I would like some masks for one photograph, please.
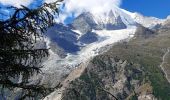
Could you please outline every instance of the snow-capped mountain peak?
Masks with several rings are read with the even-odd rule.
[[[49,58],[44,64],[44,65],[46,69],[45,70],[53,72],[55,69],[55,73],[57,73],[62,74],[58,76],[64,76],[68,73],[78,65],[83,62],[85,62],[94,57],[108,50],[114,43],[119,42],[123,40],[127,41],[133,37],[139,24],[145,26],[143,27],[151,28],[156,25],[162,23],[164,20],[152,17],[146,17],[140,14],[127,11],[118,7],[114,7],[114,8],[109,10],[106,12],[102,13],[84,12],[74,19],[74,21],[67,27],[63,25],[57,25],[51,28],[47,31],[47,35],[53,43],[54,45],[55,43],[60,47],[55,47],[57,48],[61,48],[60,52],[59,50],[60,55],[64,55],[64,59],[59,56],[57,58],[58,53],[54,52],[55,48]]]
[[[74,56],[78,56],[85,53],[86,54],[85,52],[91,53],[86,55],[92,55],[88,57],[90,57],[95,56],[90,52],[94,52],[93,53],[98,49],[99,53],[101,48],[105,48],[108,44],[110,45],[110,40],[115,40],[115,37],[119,39],[119,37],[114,35],[117,32],[124,32],[125,33],[122,34],[126,35],[126,31],[122,31],[125,30],[133,30],[127,35],[134,34],[136,27],[140,24],[146,27],[151,27],[158,24],[162,22],[163,20],[157,18],[151,17],[145,17],[137,13],[132,13],[130,12],[115,6],[114,8],[107,11],[108,12],[101,13],[85,12],[76,17],[72,23],[71,25],[65,26],[61,24],[60,25],[56,25],[48,30],[47,34],[52,42],[54,42],[61,48],[61,51],[65,51],[68,55]],[[99,47],[102,45],[96,45],[100,43],[104,43],[103,47]],[[89,50],[90,47],[92,47],[89,52],[85,50]],[[130,38],[127,36],[122,39]],[[109,42],[105,42],[109,39],[110,39]],[[67,56],[68,59],[71,56]],[[96,49],[94,51],[94,48],[98,48]],[[101,34],[105,34],[104,36]],[[114,41],[116,42],[120,41],[118,40],[119,41]]]
[[[153,17],[148,17],[144,16],[141,14],[135,12],[133,13],[126,10],[120,8],[116,6],[114,6],[114,8],[107,11],[109,12],[101,13],[97,13],[89,12],[88,11],[88,16],[91,16],[87,18],[91,19],[88,21],[90,22],[94,22],[92,23],[96,22],[94,23],[100,25],[106,24],[105,25],[111,22],[113,24],[115,24],[117,20],[118,22],[121,21],[128,27],[129,27],[139,24],[143,25],[144,27],[151,28],[158,24],[160,24],[164,22],[165,20]],[[85,15],[87,16],[87,14],[84,13],[79,16]]]
[[[103,13],[99,13],[85,12],[81,14],[76,18],[75,19],[72,24],[73,28],[80,31],[81,32],[85,34],[86,33],[90,32],[94,29],[95,30],[101,30],[105,29],[107,30],[111,30],[126,29],[128,27],[135,26],[136,24],[136,23],[131,17],[131,16],[119,8],[114,7],[116,8],[115,9],[111,9],[110,11]]]
[[[147,17],[142,15],[142,14],[135,12],[136,13],[131,13],[131,17],[138,23],[148,28],[151,28],[158,24],[162,24],[164,21],[165,20],[154,17]]]

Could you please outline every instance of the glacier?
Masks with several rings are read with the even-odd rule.
[[[70,72],[76,69],[80,64],[85,63],[86,63],[91,59],[96,56],[105,52],[110,49],[113,45],[119,42],[126,42],[133,38],[137,29],[138,25],[142,25],[143,26],[151,29],[157,25],[158,25],[164,22],[164,21],[165,20],[152,17],[146,17],[140,14],[127,11],[118,7],[114,7],[114,9],[110,9],[110,11],[103,14],[97,14],[90,12],[85,12],[76,17],[72,23],[68,25],[57,25],[50,29],[47,33],[47,35],[48,39],[46,40],[48,43],[48,47],[50,48],[50,42],[51,42],[55,43],[60,45],[58,46],[64,50],[65,50],[66,56],[64,57],[60,57],[57,52],[53,51],[55,50],[50,49],[50,55],[49,58],[42,64],[44,65],[43,72],[50,76],[50,75],[53,76],[49,78],[48,76],[43,76],[42,82],[42,84],[44,80],[47,81],[52,81],[52,85],[56,84],[56,80],[59,81],[64,81],[63,77],[67,76]],[[61,95],[62,93],[60,89],[55,91],[45,98],[45,100],[49,100],[47,99],[54,100],[59,100],[61,99]],[[72,50],[71,52],[68,50]],[[65,42],[60,42],[63,41]],[[64,48],[67,47],[69,48]],[[75,48],[77,49],[72,49]]]

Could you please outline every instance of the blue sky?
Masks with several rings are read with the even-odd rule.
[[[123,0],[121,6],[121,8],[123,8],[129,11],[134,12],[138,12],[146,16],[154,16],[160,18],[166,18],[169,14],[170,16],[170,0]]]

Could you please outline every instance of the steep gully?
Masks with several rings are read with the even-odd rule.
[[[170,83],[170,79],[168,77],[168,72],[167,74],[165,67],[164,69],[164,64],[168,63],[165,61],[167,56],[168,55],[170,51],[170,47],[166,49],[168,50],[167,51],[164,55],[162,59],[162,62],[160,66],[165,75],[165,76],[169,83]]]
[[[88,61],[84,63],[81,63],[79,66],[79,67],[72,71],[67,77],[61,84],[62,84],[62,87],[52,93],[43,99],[44,100],[62,100],[62,93],[69,84],[70,82],[81,76],[82,72],[83,73],[89,62]]]

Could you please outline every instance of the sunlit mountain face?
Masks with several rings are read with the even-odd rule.
[[[134,13],[121,8],[120,7],[120,0],[82,0],[78,1],[74,0],[67,0],[62,3],[60,9],[61,11],[59,16],[56,17],[56,24],[48,29],[44,34],[45,41],[38,41],[36,45],[38,47],[43,47],[49,49],[49,57],[45,58],[42,63],[43,67],[42,70],[43,74],[34,77],[30,79],[33,83],[38,81],[42,84],[46,84],[50,87],[54,87],[60,83],[63,85],[60,89],[58,89],[51,94],[46,97],[45,100],[60,100],[65,95],[65,100],[69,100],[71,98],[73,93],[69,91],[74,87],[77,91],[82,84],[84,85],[81,93],[89,98],[93,98],[94,95],[88,94],[86,90],[90,90],[95,91],[96,98],[100,96],[97,92],[96,88],[88,88],[93,87],[93,83],[90,83],[89,80],[93,80],[97,83],[93,76],[93,71],[102,85],[102,86],[108,88],[108,90],[116,95],[120,100],[124,100],[125,97],[132,96],[134,91],[132,87],[134,87],[140,90],[138,93],[144,93],[141,88],[146,86],[149,94],[145,95],[141,94],[138,98],[142,98],[138,100],[157,100],[153,94],[152,87],[155,89],[156,88],[149,83],[155,82],[155,80],[147,79],[143,79],[143,77],[148,77],[146,74],[153,75],[152,70],[145,66],[145,59],[156,60],[161,63],[159,59],[161,58],[163,53],[167,50],[168,37],[169,27],[170,18],[165,19],[161,19],[153,17],[147,17],[141,14],[136,12]],[[111,97],[102,92],[101,96],[109,98]],[[161,70],[155,67],[156,72],[160,75]],[[0,9],[5,13],[11,13],[12,11],[5,11],[4,9]],[[67,94],[72,93],[70,98],[67,98]],[[160,48],[155,51],[153,50],[156,46]],[[160,32],[165,33],[165,34],[159,37]],[[150,65],[150,61],[146,61],[146,65]],[[149,82],[145,84],[141,83],[149,80]],[[76,85],[70,83],[72,82],[78,83]],[[88,84],[80,83],[82,82],[89,82]],[[150,98],[152,99],[145,99],[144,96]],[[34,5],[28,5],[33,8],[34,8]],[[46,2],[50,2],[50,0],[45,0]],[[155,65],[152,62],[151,66]],[[166,37],[165,41],[162,39]],[[161,75],[159,78],[163,79]],[[107,100],[114,100],[113,98]],[[95,100],[94,98],[89,100]],[[112,85],[111,89],[109,86]],[[88,77],[85,75],[89,75]],[[84,79],[88,78],[88,80]],[[160,39],[159,41],[158,36]],[[144,80],[137,80],[142,79]]]

